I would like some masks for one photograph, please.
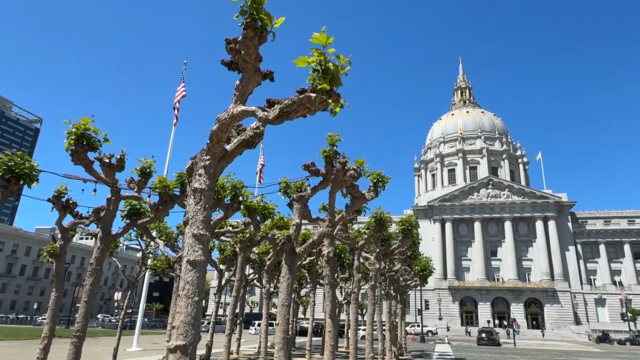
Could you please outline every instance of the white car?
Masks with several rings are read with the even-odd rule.
[[[360,340],[365,340],[366,338],[366,327],[359,327],[358,330],[357,338]],[[375,341],[379,340],[379,337],[377,332],[377,328],[374,328],[373,331],[373,340]],[[384,333],[386,329],[384,327],[383,330],[383,336],[382,336],[384,339]]]
[[[112,316],[107,314],[98,314],[96,319],[103,320],[106,322],[107,322],[112,319]]]
[[[224,333],[225,331],[225,325],[222,320],[218,319],[217,318],[214,327],[214,333]],[[209,332],[211,324],[211,320],[201,320],[201,329],[200,327],[201,332]]]
[[[415,332],[416,336],[421,334],[421,324],[417,323],[413,323],[415,324],[411,324],[405,328],[406,334],[407,335],[411,335]],[[423,334],[428,337],[432,337],[433,336],[438,335],[438,331],[436,327],[435,327],[426,326],[422,327],[422,334]]]
[[[260,333],[261,327],[261,321],[253,321],[250,325],[249,329],[249,333],[253,335],[257,335]],[[269,321],[267,334],[272,336],[275,332],[275,322],[273,321]]]

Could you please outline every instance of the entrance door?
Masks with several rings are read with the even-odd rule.
[[[529,298],[524,302],[525,308],[525,315],[528,329],[535,329],[537,330],[544,329],[544,308],[542,303],[538,299],[534,298]]]
[[[492,322],[491,326],[502,328],[504,325],[509,323],[510,319],[510,308],[509,303],[506,299],[501,297],[496,297],[492,302]]]
[[[537,330],[541,329],[541,325],[540,316],[537,314],[528,314],[527,323],[528,328],[531,329]]]
[[[463,322],[462,326],[477,326],[476,323],[476,316],[475,312],[465,312],[463,316]]]

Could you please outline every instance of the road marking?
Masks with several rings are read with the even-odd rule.
[[[454,359],[454,356],[452,351],[450,345],[446,344],[436,344],[436,347],[435,347],[433,359],[435,360],[442,359]]]

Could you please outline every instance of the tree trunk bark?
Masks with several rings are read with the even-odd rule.
[[[399,347],[400,351],[399,352],[400,356],[404,356],[408,351],[407,337],[405,332],[406,324],[407,306],[407,302],[406,300],[409,294],[405,293],[401,293],[400,298],[400,313],[398,323],[399,323],[399,327],[397,332],[401,339],[401,346]]]
[[[377,286],[375,307],[377,320],[377,332],[379,337],[378,344],[378,360],[384,360],[385,352],[385,342],[383,338],[383,333],[384,335],[383,329],[382,322],[383,324],[382,307],[383,301],[382,284],[379,284],[378,288]]]
[[[224,360],[229,360],[231,355],[231,346],[234,333],[234,325],[235,316],[237,311],[244,280],[245,263],[246,257],[243,252],[243,249],[238,249],[239,255],[237,259],[235,275],[234,278],[236,281],[234,285],[232,293],[229,300],[229,304],[227,310],[227,316],[225,320],[225,334],[223,348],[221,358]],[[240,331],[240,329],[236,329],[236,331]]]
[[[224,289],[223,285],[224,279],[224,275],[217,274],[217,283],[216,288],[214,292],[214,306],[213,311],[210,318],[210,326],[208,334],[207,341],[205,347],[205,352],[203,356],[202,360],[210,360],[212,352],[212,348],[215,332],[215,326],[217,319],[217,315],[219,311],[222,294]]]
[[[116,339],[112,355],[112,360],[117,360],[119,350],[119,346],[121,341],[123,325],[125,320],[126,310],[132,297],[133,292],[135,287],[135,282],[127,280],[128,284],[127,285],[127,293],[123,304],[118,323],[118,327],[116,331]],[[133,319],[133,313],[132,316]]]
[[[243,275],[242,284],[238,309],[238,318],[236,324],[236,335],[235,355],[240,355],[240,351],[244,326],[244,320],[246,305],[246,299],[248,283],[245,270],[243,270]]]
[[[297,335],[297,321],[299,309],[300,290],[295,289],[293,294],[294,296],[292,300],[291,313],[291,317],[289,329],[290,338],[289,339],[289,352],[288,350],[289,355],[287,359],[291,360],[292,353]]]
[[[336,325],[336,332],[335,330],[333,337],[336,351],[336,355],[339,347],[339,327],[340,319],[342,311],[341,306],[342,305],[338,304],[336,311],[332,316],[333,316],[333,320]],[[337,300],[337,295],[336,298]],[[334,357],[335,359],[335,354]]]
[[[294,245],[290,244],[288,249],[283,249],[282,268],[280,276],[278,292],[278,300],[277,309],[278,319],[275,332],[275,344],[274,359],[279,360],[283,360],[289,358],[287,354],[290,336],[289,331],[290,312],[292,304],[292,300],[295,280],[298,264],[298,257]]]
[[[107,257],[110,246],[112,242],[99,234],[96,240],[82,289],[80,304],[67,355],[67,360],[80,360],[82,357],[83,344],[86,339],[86,334],[92,313],[93,305],[102,277],[102,268]]]
[[[271,291],[270,282],[266,280],[268,275],[263,276],[265,283],[263,287],[261,294],[262,300],[262,314],[261,327],[259,335],[260,360],[267,360],[268,354],[268,329],[269,317],[271,306]]]
[[[53,284],[47,311],[46,318],[36,356],[36,360],[47,360],[54,337],[57,323],[64,285],[65,269],[65,257],[67,245],[59,244],[60,252],[60,256],[54,260],[53,267]]]
[[[360,287],[361,275],[359,271],[359,260],[356,255],[354,258],[353,285],[354,284],[350,297],[349,324],[349,335],[348,340],[350,352],[349,355],[349,360],[358,360],[358,343],[357,334],[358,312],[359,295],[361,290]]]
[[[350,313],[351,309],[350,305],[350,301],[343,305],[346,317],[345,318],[345,336],[343,346],[343,350],[345,351],[349,351],[349,338],[351,323]],[[348,294],[348,295],[350,299],[351,294]],[[340,315],[338,315],[338,319],[340,319]],[[357,352],[357,346],[355,349],[356,349]]]
[[[398,316],[399,318],[398,309],[399,297],[397,293],[392,293],[391,322],[391,332],[392,340],[391,344],[392,358],[394,360],[399,360],[399,353],[398,348],[399,344],[398,331]]]
[[[168,359],[169,357],[169,344],[171,340],[173,329],[174,331],[175,325],[174,319],[175,317],[174,304],[178,304],[179,295],[180,273],[181,262],[177,261],[175,264],[174,275],[174,282],[172,290],[172,295],[169,316],[167,325],[167,329],[165,341],[165,358]]]
[[[375,267],[371,269],[371,276],[367,291],[367,301],[368,299],[365,327],[366,325],[365,336],[365,360],[374,360],[375,356],[373,344],[373,334],[375,319],[377,313],[376,308],[377,301],[376,300],[377,296],[378,278],[378,271]],[[381,322],[379,318],[377,322]]]
[[[325,301],[325,314],[328,314],[324,326],[325,335],[324,351],[323,355],[325,359],[330,360],[335,359],[337,348],[337,337],[339,329],[336,319],[337,311],[337,296],[336,292],[337,286],[335,253],[335,240],[333,236],[329,235],[324,238],[322,251],[323,255],[323,263],[322,267]]]
[[[317,284],[318,286],[317,276],[315,273],[316,269],[314,267],[312,270],[313,273],[310,276],[310,282],[311,288],[310,292],[309,315],[309,324],[306,345],[306,360],[311,360],[313,343],[313,330],[315,318],[316,297],[317,291]]]
[[[201,301],[193,301],[200,298],[206,279],[208,260],[211,256],[209,245],[211,238],[210,228],[213,210],[212,206],[214,198],[215,185],[220,174],[213,169],[214,165],[211,157],[204,148],[190,163],[187,169],[187,194],[184,223],[184,235],[182,241],[182,248],[181,277],[177,302],[171,304],[174,311],[174,327],[171,334],[171,340],[168,345],[168,355],[166,360],[196,360],[197,346],[201,337],[200,324],[202,317],[202,306]]]
[[[384,339],[386,351],[386,360],[392,360],[394,359],[392,351],[393,346],[393,342],[392,333],[393,328],[392,324],[393,320],[393,304],[392,295],[387,284],[386,288],[384,292],[384,298],[386,303],[385,310],[385,322],[386,326]]]

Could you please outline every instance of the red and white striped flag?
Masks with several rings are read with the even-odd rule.
[[[262,143],[260,149],[260,154],[257,168],[256,172],[257,176],[257,181],[260,185],[264,184],[264,175],[265,159],[264,155],[263,146]]]
[[[179,119],[180,101],[186,97],[186,87],[184,79],[184,74],[185,72],[183,68],[183,70],[178,87],[177,89],[173,104],[174,116],[173,126],[175,127],[177,124]]]

